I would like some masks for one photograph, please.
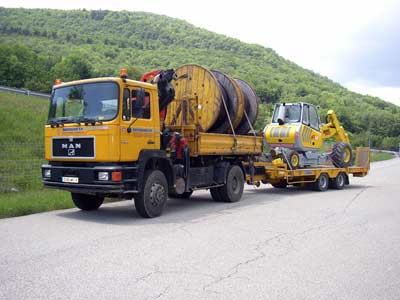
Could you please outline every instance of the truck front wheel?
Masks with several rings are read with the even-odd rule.
[[[157,170],[152,170],[145,173],[144,187],[141,192],[134,197],[135,205],[137,211],[140,216],[147,218],[151,218],[156,217],[161,215],[165,207],[167,201],[168,195],[168,188],[167,181],[165,175],[161,171]]]
[[[83,194],[77,193],[71,193],[71,196],[74,203],[77,208],[87,211],[94,210],[98,209],[102,204],[104,200],[104,197],[102,197],[94,195]]]

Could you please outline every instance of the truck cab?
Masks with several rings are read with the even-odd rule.
[[[90,193],[94,195],[104,192],[108,195],[128,194],[137,190],[137,183],[127,181],[132,175],[141,156],[148,152],[160,150],[160,125],[157,87],[151,84],[120,78],[96,78],[55,85],[52,92],[48,120],[45,126],[45,156],[48,164],[42,166],[44,186],[59,188],[79,193]]]

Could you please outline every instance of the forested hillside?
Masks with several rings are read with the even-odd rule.
[[[138,78],[143,72],[156,68],[175,68],[184,63],[197,63],[212,69],[221,70],[233,76],[242,78],[254,85],[263,104],[257,125],[260,129],[266,122],[272,108],[272,104],[279,101],[303,101],[320,105],[322,115],[329,108],[336,110],[346,129],[352,133],[352,143],[358,145],[365,145],[370,137],[374,147],[397,150],[400,139],[400,107],[373,97],[365,96],[351,92],[328,79],[303,68],[281,57],[271,49],[256,45],[243,43],[238,40],[195,27],[184,21],[149,13],[75,10],[71,11],[40,9],[18,9],[0,8],[0,84],[49,92],[55,78],[61,78],[65,81],[82,78],[117,75],[121,67],[128,67],[131,78]]]

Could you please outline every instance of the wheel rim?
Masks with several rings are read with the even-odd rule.
[[[341,174],[339,174],[337,178],[337,186],[341,187],[342,186],[344,185],[344,176]]]
[[[328,181],[327,177],[324,175],[320,175],[320,185],[322,189],[325,189],[327,187]]]
[[[237,193],[239,189],[238,186],[239,188],[239,183],[237,177],[235,177],[237,176],[233,177],[232,182],[232,191],[235,193]]]
[[[291,163],[293,167],[297,167],[299,162],[299,159],[297,155],[293,155],[291,159]]]
[[[163,202],[165,193],[164,188],[161,184],[157,183],[153,183],[150,190],[150,202],[153,207],[159,207]]]
[[[346,148],[344,149],[343,160],[346,164],[347,163],[350,161],[351,153],[350,149],[348,148]]]

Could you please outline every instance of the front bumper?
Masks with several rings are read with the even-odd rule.
[[[108,165],[97,163],[84,164],[80,163],[71,163],[67,164],[59,163],[48,164],[42,165],[42,182],[45,187],[55,188],[77,193],[85,193],[106,195],[119,196],[130,194],[134,194],[138,192],[138,181],[137,176],[138,167],[135,165],[120,165],[116,164]],[[98,172],[109,172],[110,176],[109,175],[110,180],[104,181],[98,181]],[[120,181],[111,181],[111,172],[121,172],[122,176]],[[45,170],[50,170],[51,174],[50,177],[45,177],[44,174]],[[74,178],[75,182],[65,182],[65,178]]]

